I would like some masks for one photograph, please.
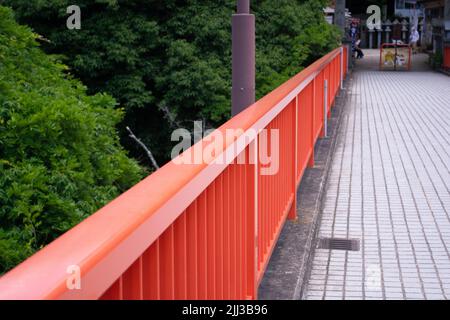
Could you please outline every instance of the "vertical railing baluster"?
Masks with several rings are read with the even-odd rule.
[[[123,283],[122,288],[123,286],[123,298],[126,300],[142,300],[143,296],[142,283],[143,285],[142,276],[142,257],[137,259],[123,275],[123,280],[122,278]]]
[[[257,299],[257,284],[259,253],[260,251],[258,247],[259,239],[260,235],[258,231],[259,202],[259,154],[258,135],[256,135],[255,139],[249,146],[249,161],[247,165],[247,200],[246,220],[247,218],[247,244],[246,249],[247,261],[247,296],[252,299]]]
[[[237,285],[237,229],[236,227],[238,210],[237,203],[237,196],[238,192],[237,183],[237,165],[235,160],[231,166],[231,170],[232,184],[231,182],[232,190],[232,196],[231,203],[232,205],[230,226],[231,230],[231,254],[232,256],[231,261],[232,265],[231,270],[231,295],[232,299],[236,299]]]
[[[160,300],[160,279],[159,256],[159,240],[156,240],[147,251],[143,254],[143,288],[144,300]]]
[[[159,250],[160,258],[161,284],[161,300],[173,300],[175,297],[175,274],[174,251],[174,236],[173,225],[171,225],[164,233],[161,237],[160,242],[160,252]]]
[[[314,146],[316,142],[318,129],[317,126],[318,121],[317,120],[318,115],[317,108],[317,89],[316,80],[318,75],[316,75],[313,80],[313,117],[314,121],[313,128],[313,144]]]
[[[295,98],[293,117],[290,120],[292,121],[293,131],[292,137],[293,139],[293,144],[292,148],[293,152],[292,167],[292,172],[291,177],[295,177],[293,179],[292,188],[294,195],[293,203],[288,215],[288,219],[293,220],[297,220],[297,212],[296,208],[297,200],[297,193],[296,191],[297,187],[298,163],[299,159],[298,158],[299,141],[298,136],[299,129],[298,125],[299,106],[300,107],[298,94]]]
[[[308,163],[308,167],[310,168],[314,168],[315,164],[315,93],[316,95],[315,88],[315,76],[313,80],[311,83],[308,87],[311,92],[308,100],[311,103],[309,103],[311,119],[310,140],[311,146],[311,155]]]
[[[236,274],[237,272],[237,299],[243,299],[242,292],[242,271],[241,273],[242,259],[241,261],[242,254],[241,250],[242,246],[242,234],[241,236],[242,228],[242,217],[244,213],[242,209],[242,198],[243,200],[242,193],[243,189],[242,186],[241,171],[242,165],[238,162],[236,168],[237,174],[236,183],[237,197],[235,201],[237,205],[236,216],[236,238],[237,248],[236,252],[237,258],[236,260],[237,264]]]
[[[224,291],[223,280],[223,265],[224,261],[223,240],[223,230],[224,226],[223,209],[224,204],[223,195],[223,173],[217,178],[216,183],[215,193],[216,203],[216,219],[215,223],[216,233],[216,251],[215,255],[216,261],[216,296],[218,300],[223,300],[224,296],[223,289]]]
[[[207,299],[207,236],[206,238],[207,230],[207,196],[206,191],[199,196],[198,202],[198,236],[198,244],[197,242],[198,250],[198,299],[203,300]]]
[[[101,298],[101,300],[123,300],[123,292],[122,281],[122,277],[120,277],[103,295]]]
[[[216,300],[216,285],[215,276],[216,262],[215,255],[217,251],[216,244],[216,232],[215,228],[216,222],[216,216],[217,208],[215,199],[216,195],[215,188],[216,190],[216,182],[213,182],[206,191],[207,197],[207,212],[206,210],[207,218],[207,283],[207,296],[209,300]]]
[[[325,79],[324,84],[324,124],[324,137],[327,138],[328,136],[328,81],[329,80]]]
[[[187,236],[186,227],[187,215],[186,210],[174,224],[175,252],[175,257],[174,255],[175,263],[175,299],[180,300],[187,300],[187,280],[188,276],[187,267]]]
[[[344,86],[344,48],[345,47],[341,46],[340,53],[340,90],[343,90]]]
[[[187,250],[188,248],[187,255],[188,291],[188,300],[198,300],[198,257],[197,259],[198,253],[198,227],[197,216],[198,212],[197,208],[198,204],[198,199],[196,199],[187,210],[187,235],[188,239]]]
[[[230,222],[231,208],[230,185],[230,174],[231,166],[228,166],[224,173],[224,184],[223,188],[224,192],[224,234],[224,295],[225,293],[224,299],[228,300],[231,299],[231,259]]]

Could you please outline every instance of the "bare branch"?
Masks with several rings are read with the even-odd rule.
[[[159,106],[160,110],[163,111],[165,117],[168,121],[172,129],[174,129],[181,128],[181,124],[176,120],[176,117],[163,102]]]
[[[126,128],[130,135],[128,136],[137,142],[146,152],[152,163],[153,167],[157,170],[161,169],[160,168],[155,159],[152,153],[146,145],[138,138],[135,135],[129,127],[126,127]]]

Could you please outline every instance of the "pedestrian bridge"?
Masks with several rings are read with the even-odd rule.
[[[280,233],[287,219],[301,219],[301,212],[296,214],[297,189],[307,168],[314,165],[314,147],[318,139],[326,135],[327,121],[348,71],[348,50],[344,46],[331,52],[232,119],[215,132],[225,136],[228,129],[243,129],[232,141],[217,142],[206,138],[186,152],[209,149],[214,143],[214,156],[208,163],[180,164],[174,160],[27,260],[0,279],[0,299],[220,299],[257,299],[257,292]],[[423,224],[414,224],[421,215],[416,209],[413,221],[405,218],[403,222],[415,230],[409,229],[410,239],[416,236],[415,229],[432,244],[434,240],[427,238],[427,223],[446,223],[450,209],[449,190],[449,129],[450,79],[427,71],[414,81],[415,74],[403,73],[398,77],[392,73],[373,71],[356,72],[351,85],[351,101],[340,133],[340,140],[327,191],[321,235],[361,238],[366,252],[370,252],[372,245],[386,246],[375,235],[395,234],[397,227],[383,222],[402,218],[409,213],[403,210],[400,217],[392,217],[382,211],[387,202],[373,208],[371,194],[377,194],[380,187],[389,194],[391,178],[399,188],[394,192],[404,192],[403,207],[408,209],[414,192],[422,192],[416,200],[430,206]],[[335,256],[328,257],[317,251],[308,290],[308,298],[323,298],[336,296],[336,288],[329,263]],[[266,165],[259,157],[258,150],[264,140],[262,132],[266,129],[279,131],[279,170],[272,175],[261,175]],[[448,258],[449,241],[447,228],[441,234],[438,253],[430,244],[431,256],[436,252],[443,261]],[[348,253],[344,257],[336,256],[337,262],[348,261],[345,271],[350,271],[352,263],[360,264],[362,277],[365,264],[371,260],[362,254],[353,259]],[[367,222],[379,228],[373,230],[360,221],[365,207],[358,206],[361,195],[369,205]],[[421,153],[424,147],[428,154],[423,162],[415,163],[413,156]],[[366,179],[373,182],[372,189],[361,189]],[[428,193],[433,191],[432,181],[439,190],[436,197]],[[409,90],[423,93],[407,99]],[[252,160],[241,163],[236,160],[243,155]],[[352,234],[354,225],[364,226],[364,234],[358,229]],[[429,178],[437,170],[442,175],[435,180]],[[415,174],[414,180],[408,180],[408,171]],[[414,141],[420,141],[420,149],[414,149]],[[443,279],[449,278],[440,277],[440,287],[444,293]],[[400,106],[394,110],[389,103],[396,103]],[[395,177],[391,176],[397,169],[402,171]],[[398,86],[390,85],[393,80],[398,81]],[[448,266],[435,264],[435,269]],[[402,249],[398,240],[395,248]],[[404,296],[408,287],[402,286]],[[407,109],[412,102],[413,110]]]
[[[345,251],[316,249],[304,298],[313,300],[330,299],[382,299],[397,300],[428,299],[435,300],[450,299],[450,77],[430,70],[428,66],[428,56],[424,54],[413,55],[413,67],[411,72],[377,72],[379,52],[368,50],[364,60],[358,61],[350,82],[347,100],[338,132],[333,162],[330,169],[324,198],[319,238],[357,239],[361,241],[360,251]]]

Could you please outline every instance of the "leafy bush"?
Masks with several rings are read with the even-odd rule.
[[[0,273],[5,272],[113,199],[119,194],[139,181],[144,173],[135,161],[129,159],[120,145],[115,126],[122,119],[123,111],[115,108],[116,103],[112,97],[102,94],[87,96],[85,86],[67,74],[68,68],[42,52],[35,41],[37,36],[28,29],[15,23],[11,10],[0,6]]]

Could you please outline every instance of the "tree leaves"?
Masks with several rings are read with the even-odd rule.
[[[171,148],[170,135],[172,123],[167,120],[167,110],[175,122],[189,127],[194,120],[207,120],[207,127],[218,127],[231,116],[231,16],[235,11],[236,2],[232,0],[171,0],[167,1],[147,0],[83,0],[77,1],[82,10],[82,29],[69,31],[64,26],[64,9],[68,2],[63,0],[43,0],[31,3],[27,0],[4,0],[15,9],[21,21],[30,25],[52,42],[42,44],[49,53],[63,53],[67,58],[63,61],[71,66],[72,70],[88,87],[90,93],[106,92],[114,96],[126,113],[125,121],[119,125],[123,143],[135,157],[146,159],[145,155],[128,137],[125,127],[130,126],[162,163],[168,160]],[[323,10],[327,0],[259,0],[251,4],[257,20],[257,98],[261,97],[294,75],[315,59],[338,44],[338,37],[326,36],[338,32],[324,21]],[[307,31],[315,27],[312,33]]]
[[[45,56],[37,49],[36,34],[12,22],[11,12],[1,8],[0,25],[0,178],[0,268],[7,268],[58,235],[67,228],[88,215],[139,179],[141,173],[136,163],[130,161],[120,147],[115,127],[119,130],[122,142],[135,158],[144,162],[148,158],[128,136],[125,127],[129,126],[154,153],[160,164],[169,159],[171,147],[170,136],[174,126],[182,125],[190,128],[194,120],[206,120],[206,127],[217,127],[230,117],[231,101],[231,16],[235,10],[235,0],[78,0],[82,13],[82,30],[69,30],[65,27],[66,9],[72,3],[67,0],[2,0],[14,9],[20,21],[31,26],[48,41],[41,41],[42,48],[55,56]],[[257,26],[257,98],[262,97],[339,44],[340,35],[336,28],[326,23],[322,10],[327,0],[253,0],[252,6]],[[17,255],[10,249],[15,246],[21,247]],[[85,85],[73,79],[72,75],[82,80]]]
[[[64,75],[65,66],[43,53],[31,39],[35,36],[30,30],[15,23],[10,10],[0,6],[0,47],[3,58],[0,63],[0,273],[7,270],[78,223],[140,180],[144,174],[136,162],[128,158],[120,145],[115,127],[124,114],[115,108],[116,103],[112,97],[102,94],[91,96],[86,95],[86,88],[76,80]]]

